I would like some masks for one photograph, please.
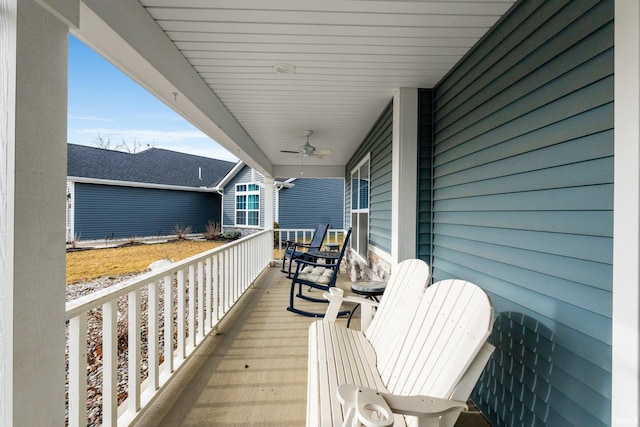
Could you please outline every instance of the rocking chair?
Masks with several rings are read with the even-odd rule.
[[[311,242],[307,244],[291,240],[287,240],[283,255],[281,272],[287,273],[287,278],[292,278],[291,272],[293,259],[303,259],[316,262],[317,258],[311,256],[309,252],[316,251],[320,251],[322,243],[329,227],[329,224],[318,224],[313,234]],[[288,269],[285,271],[285,266],[288,258]]]
[[[328,303],[327,299],[323,298],[321,295],[317,298],[309,296],[303,292],[303,286],[313,289],[317,289],[326,291],[335,286],[341,263],[344,255],[349,244],[349,239],[352,231],[350,227],[345,236],[341,251],[339,253],[328,251],[312,251],[308,254],[316,259],[316,261],[311,261],[304,259],[295,259],[297,266],[292,279],[288,311],[308,317],[324,317],[324,312],[318,313],[304,310],[294,307],[295,298],[299,298],[311,302]],[[342,311],[338,315],[348,315],[350,311]],[[318,259],[324,259],[325,263],[317,263]]]

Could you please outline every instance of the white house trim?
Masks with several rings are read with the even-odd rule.
[[[640,97],[640,6],[637,1],[615,0],[615,62],[614,157],[614,181],[613,286],[612,355],[612,416],[611,425],[637,425],[640,417],[640,343],[638,327],[640,323],[640,243]]]
[[[400,88],[394,96],[393,103],[392,170],[392,222],[391,245],[393,262],[397,264],[406,259],[415,258],[416,254],[417,206],[417,179],[418,161],[416,153],[418,152],[417,130],[418,122],[418,93],[416,88]]]
[[[69,176],[68,181],[76,183],[82,183],[117,186],[132,187],[156,189],[160,189],[197,192],[217,192],[217,188],[211,187],[199,187],[183,186],[162,184],[158,184],[137,182],[103,179]]]

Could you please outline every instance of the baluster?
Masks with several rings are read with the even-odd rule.
[[[219,255],[217,254],[213,256],[212,280],[213,306],[213,318],[216,325],[220,319],[219,309],[220,295],[219,267]]]
[[[103,422],[103,426],[117,426],[117,361],[117,301],[113,300],[102,304],[103,318]]]
[[[164,281],[164,357],[165,373],[169,376],[173,371],[173,312],[172,307],[173,303],[172,298],[172,275],[164,276],[163,283]]]
[[[186,358],[186,339],[185,316],[185,274],[184,269],[180,269],[177,273],[177,305],[178,303],[177,312],[177,338],[178,342],[177,349],[177,358],[182,361]]]
[[[82,427],[87,425],[87,349],[87,314],[86,312],[70,319],[69,324],[69,426],[74,427]]]
[[[198,335],[199,341],[204,338],[206,334],[206,330],[204,318],[204,314],[205,304],[204,296],[205,288],[204,290],[203,269],[203,264],[200,260],[197,265],[198,281],[197,279],[198,287],[198,324],[199,326],[198,331]]]
[[[197,343],[196,334],[196,292],[197,286],[195,282],[195,266],[190,264],[189,269],[189,335],[188,342],[191,348],[195,348]]]
[[[208,257],[205,262],[206,292],[206,302],[205,306],[206,316],[206,320],[208,331],[213,327],[213,320],[212,316],[213,312],[212,305],[212,276],[211,268],[212,262],[211,257]]]
[[[140,291],[136,290],[128,293],[128,410],[133,416],[139,411],[140,407],[140,345],[141,341],[140,336]]]
[[[229,290],[229,250],[225,250],[221,255],[222,259],[221,258],[222,268],[223,282],[221,285],[222,300],[221,303],[221,316],[224,316],[226,314],[228,306]]]
[[[148,285],[148,372],[149,389],[154,392],[159,389],[159,282],[153,282]]]

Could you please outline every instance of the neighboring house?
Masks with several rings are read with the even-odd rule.
[[[265,208],[264,210],[265,191],[275,191],[274,204],[274,217],[280,228],[314,228],[319,223],[330,223],[332,228],[343,229],[344,191],[344,183],[342,179],[296,178],[275,181],[274,185],[267,189],[262,175],[240,161],[221,181],[217,190],[223,194],[222,223],[223,230],[236,229],[247,235],[265,227],[264,220]]]
[[[344,180],[333,178],[292,178],[284,181],[282,186],[277,185],[278,191],[276,198],[277,206],[275,212],[275,216],[280,228],[287,229],[315,228],[318,223],[328,223],[334,229],[344,229]]]
[[[68,144],[68,158],[67,165],[68,187],[67,240],[84,240],[168,235],[172,234],[176,226],[191,226],[194,233],[203,232],[208,222],[220,222],[221,197],[213,187],[227,174],[235,163],[154,148],[133,154],[72,144]]]

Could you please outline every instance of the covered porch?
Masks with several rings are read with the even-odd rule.
[[[331,149],[331,157],[305,159],[305,176],[344,177],[349,185],[370,192],[370,198],[345,196],[345,217],[359,224],[356,253],[367,268],[378,259],[390,269],[404,258],[419,257],[429,261],[436,278],[465,277],[486,289],[500,312],[521,312],[552,329],[556,339],[553,374],[541,389],[536,381],[516,380],[533,414],[543,399],[549,410],[533,415],[557,425],[635,425],[639,418],[640,225],[640,10],[637,2],[622,0],[494,1],[438,2],[330,1],[319,4],[284,0],[211,2],[192,0],[178,6],[168,0],[0,0],[0,359],[0,425],[60,425],[64,417],[65,320],[77,319],[75,335],[80,338],[84,318],[64,309],[67,38],[73,32],[240,159],[264,175],[267,187],[277,178],[300,173],[299,158],[281,153],[299,145],[300,132],[313,128],[318,147]],[[263,249],[259,263],[251,262],[252,251],[236,253],[233,276],[251,276],[251,267],[266,267]],[[295,74],[287,61],[304,63],[312,72]],[[264,204],[266,218],[274,217],[271,191]],[[82,356],[75,356],[77,377],[73,380],[81,384]],[[77,420],[81,420],[82,399],[72,399]],[[109,425],[118,424],[116,407],[111,403]],[[343,32],[328,39],[323,31],[329,28]],[[134,417],[141,402],[133,401],[128,412]],[[256,76],[252,71],[266,67],[270,71]]]
[[[184,367],[176,380],[160,393],[155,402],[135,423],[140,426],[179,425],[220,426],[240,424],[250,426],[281,425],[300,426],[305,424],[307,373],[308,326],[314,319],[297,315],[285,310],[289,295],[290,282],[277,266],[266,269],[247,292],[238,305],[219,326],[217,335],[209,335]],[[472,408],[469,412],[462,414],[455,426],[461,427],[478,427],[489,426],[477,409]],[[341,273],[338,286],[348,291],[350,283],[345,275]],[[300,301],[301,309],[318,310],[318,304]],[[358,311],[350,326],[359,328]],[[346,323],[346,319],[339,319],[339,323]]]

